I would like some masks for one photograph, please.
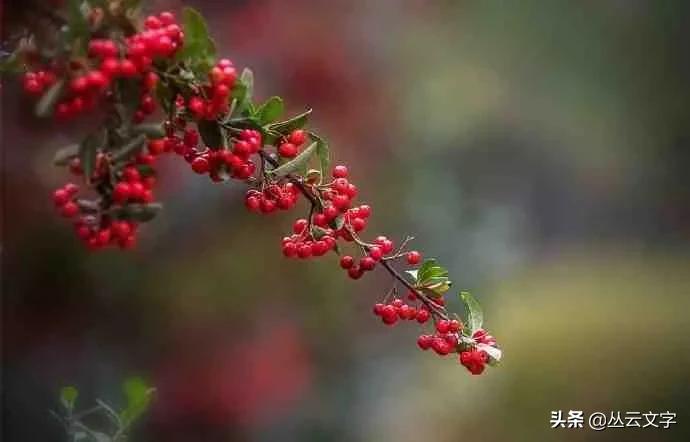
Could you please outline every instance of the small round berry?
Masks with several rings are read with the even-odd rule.
[[[348,175],[348,170],[346,166],[342,165],[338,165],[334,167],[332,174],[334,178],[346,178]]]
[[[341,257],[340,262],[340,267],[344,269],[351,269],[354,263],[354,258],[349,255],[345,255]]]
[[[115,202],[121,204],[125,202],[130,198],[131,194],[131,188],[129,184],[125,182],[119,182],[115,187],[113,191],[112,197]]]
[[[360,268],[365,271],[370,271],[374,269],[376,264],[375,260],[369,256],[364,256],[360,261]]]
[[[76,216],[79,212],[79,208],[77,204],[71,201],[69,201],[63,205],[61,209],[61,215],[66,218],[70,218]]]
[[[298,256],[303,259],[309,258],[313,254],[313,250],[312,245],[308,244],[304,244],[300,245],[298,249]]]
[[[373,246],[369,249],[368,253],[370,257],[376,261],[379,261],[383,256],[383,252],[380,246]]]
[[[428,310],[426,309],[419,309],[416,314],[416,320],[421,324],[427,322],[430,318],[430,314]]]
[[[193,171],[199,174],[205,174],[209,172],[210,167],[208,159],[204,156],[198,156],[192,161],[191,166]]]
[[[296,156],[298,152],[298,149],[296,145],[291,143],[282,143],[278,148],[278,152],[280,156],[287,158],[292,158]]]
[[[358,209],[358,217],[366,219],[367,217],[368,219],[371,214],[371,207],[368,205],[360,205]]]
[[[70,194],[63,188],[64,189],[59,189],[54,192],[53,197],[54,204],[58,207],[61,207],[65,205],[70,199]]]
[[[441,356],[445,356],[451,352],[451,347],[444,338],[440,337],[434,337],[432,340],[432,347],[435,352]]]
[[[293,144],[298,146],[303,144],[306,140],[306,132],[303,130],[296,130],[292,132],[291,132],[289,136],[288,137],[288,141]]]
[[[356,280],[361,278],[362,277],[364,272],[358,266],[354,265],[348,269],[348,276],[352,279]]]
[[[440,333],[444,334],[449,332],[450,330],[450,321],[442,319],[436,322],[436,330]]]
[[[381,313],[381,317],[383,322],[388,325],[393,325],[398,319],[398,314],[396,308],[389,304],[384,307]]]
[[[420,262],[422,257],[420,253],[417,251],[411,251],[407,253],[406,258],[408,264],[412,265],[416,265]]]
[[[459,331],[461,329],[461,325],[459,321],[457,319],[453,319],[449,321],[449,331],[454,333]]]
[[[282,251],[284,256],[287,257],[293,257],[297,255],[298,249],[295,243],[293,242],[288,242],[283,245]]]
[[[296,234],[302,234],[307,227],[308,226],[308,222],[305,218],[300,218],[295,221],[293,225],[293,232]]]
[[[383,303],[376,303],[373,308],[373,311],[376,316],[381,316],[383,313],[385,306]]]
[[[420,335],[417,340],[417,344],[421,350],[428,350],[432,345],[433,337],[430,335]]]

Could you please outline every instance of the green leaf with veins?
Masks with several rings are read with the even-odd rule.
[[[328,143],[323,139],[314,133],[309,131],[309,136],[317,142],[317,156],[319,160],[320,168],[323,176],[327,176],[330,165],[330,151]]]
[[[461,291],[459,295],[461,300],[465,305],[467,312],[467,323],[470,328],[470,331],[473,332],[482,327],[483,321],[483,312],[480,303],[472,296],[470,292],[465,291]]]
[[[199,12],[192,8],[187,7],[183,10],[182,17],[184,33],[185,34],[183,48],[176,53],[175,61],[188,61],[195,72],[201,75],[205,74],[213,64],[216,53],[216,49],[214,41],[210,38],[207,25],[203,17]]]
[[[274,96],[270,98],[256,110],[256,115],[258,118],[260,125],[264,126],[265,125],[273,122],[281,116],[284,110],[284,105],[283,101],[280,97]]]
[[[294,158],[275,169],[268,172],[276,177],[282,177],[300,169],[305,167],[311,158],[315,154],[317,147],[317,143],[315,142],[310,145]]]

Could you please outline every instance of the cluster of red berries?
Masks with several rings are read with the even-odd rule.
[[[401,299],[397,298],[388,303],[378,303],[374,305],[373,311],[375,315],[380,317],[383,323],[387,325],[394,325],[399,319],[404,320],[415,320],[421,324],[425,323],[429,320],[431,315],[428,309],[424,305],[417,307],[406,303]]]
[[[464,366],[474,375],[479,375],[484,371],[485,367],[489,360],[488,355],[484,350],[472,349],[470,350],[461,352],[459,357],[460,363]]]
[[[80,209],[75,200],[79,189],[79,187],[72,183],[68,183],[53,192],[53,201],[60,214],[66,218],[71,218],[80,213]]]
[[[272,213],[278,210],[289,210],[298,202],[299,191],[293,183],[288,182],[281,185],[277,184],[268,185],[262,191],[255,189],[248,190],[245,196],[245,207],[252,212],[266,214]]]
[[[451,320],[441,319],[436,322],[436,332],[434,335],[424,334],[419,336],[417,343],[422,350],[433,349],[439,355],[444,356],[452,352],[456,352],[459,341],[459,333],[462,329],[462,324],[457,320],[453,319]]]
[[[284,255],[289,258],[297,257],[303,259],[322,256],[336,247],[336,241],[333,230],[329,228],[321,228],[316,236],[312,231],[307,220],[302,218],[295,221],[293,228],[293,235],[283,238],[282,245],[282,251]]]
[[[282,157],[287,158],[294,158],[299,154],[300,148],[305,142],[307,138],[307,133],[303,130],[295,130],[288,135],[279,145],[277,149],[278,154]]]
[[[139,108],[133,116],[134,121],[138,123],[144,120],[145,116],[155,112],[156,104],[151,92],[159,79],[151,69],[153,61],[156,57],[171,57],[182,44],[184,35],[173,14],[169,12],[164,12],[156,16],[149,16],[145,21],[145,30],[126,39],[124,47],[120,46],[115,40],[99,38],[90,40],[88,46],[88,55],[90,59],[86,62],[72,60],[65,70],[69,79],[66,93],[56,105],[55,115],[58,120],[69,119],[94,108],[99,98],[107,92],[112,81],[118,78],[134,78],[142,76],[142,91]],[[41,94],[46,88],[55,83],[57,72],[43,70],[36,72],[26,72],[23,84],[26,92],[33,95]]]
[[[24,91],[31,95],[40,95],[49,87],[53,85],[57,80],[55,74],[49,70],[40,70],[36,72],[25,72],[23,79],[23,85]]]
[[[222,59],[209,71],[209,76],[210,84],[203,88],[203,95],[194,95],[190,97],[187,103],[187,108],[192,116],[196,119],[205,119],[212,120],[229,111],[228,99],[237,79],[237,74],[232,62],[228,59]]]
[[[197,147],[200,139],[198,130],[187,128],[182,137],[171,135],[166,138],[166,146],[185,158],[195,173],[202,174],[209,174],[212,181],[217,182],[223,181],[223,174],[227,174],[231,177],[240,180],[245,180],[254,175],[256,167],[250,157],[258,152],[262,146],[262,136],[257,130],[244,129],[234,141],[231,149],[222,148],[216,149],[211,149],[204,147],[202,151]]]
[[[112,193],[112,199],[116,204],[125,205],[128,203],[150,203],[154,201],[154,197],[152,189],[156,182],[155,177],[151,176],[146,177],[142,177],[138,169],[133,165],[129,165],[123,169],[120,176],[121,180],[114,187]]]

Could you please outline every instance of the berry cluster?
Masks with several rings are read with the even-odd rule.
[[[287,138],[283,140],[279,145],[277,151],[280,156],[284,158],[294,158],[299,154],[300,148],[306,141],[306,132],[303,130],[295,130],[289,134]]]
[[[26,72],[23,79],[23,88],[26,93],[37,96],[42,94],[48,88],[54,84],[57,80],[55,74],[49,70],[40,70],[36,72]]]
[[[247,209],[253,212],[265,214],[273,213],[277,210],[289,210],[298,202],[299,190],[295,187],[293,183],[288,182],[281,185],[277,184],[268,185],[262,191],[255,189],[248,190],[245,196],[245,205]]]
[[[187,105],[190,114],[196,119],[203,119],[212,120],[229,111],[228,99],[237,79],[237,73],[231,61],[227,59],[221,59],[209,72],[209,78],[210,84],[206,85],[189,98]]]
[[[402,299],[396,298],[386,304],[382,303],[378,303],[374,305],[373,311],[375,315],[380,317],[383,323],[387,325],[394,325],[399,319],[404,320],[415,320],[421,324],[425,323],[430,319],[431,315],[427,307],[423,305],[418,306],[405,303]],[[411,295],[416,297],[413,293]]]

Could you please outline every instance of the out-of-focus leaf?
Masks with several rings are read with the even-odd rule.
[[[465,291],[461,291],[459,296],[463,303],[465,304],[467,312],[467,323],[470,327],[470,331],[473,332],[482,327],[483,319],[483,312],[480,303],[469,292]]]
[[[149,386],[140,378],[129,378],[124,383],[123,388],[127,402],[126,408],[121,412],[120,417],[125,427],[129,426],[147,410],[152,399],[152,395],[155,390]]]
[[[309,133],[311,137],[316,140],[317,144],[317,154],[322,174],[322,176],[326,176],[328,174],[328,170],[330,166],[330,151],[328,143],[320,137],[310,131]]]
[[[107,130],[104,128],[101,129],[87,136],[80,145],[79,154],[80,164],[87,182],[90,182],[92,176],[95,170],[97,154],[99,149],[104,147],[107,141]]]
[[[68,16],[67,27],[68,25],[67,37],[69,42],[73,43],[73,47],[79,50],[80,54],[85,53],[87,42],[90,36],[89,25],[84,9],[85,3],[83,0],[68,0],[68,9],[67,7]]]
[[[39,117],[46,117],[52,114],[53,110],[65,87],[65,82],[61,79],[55,83],[42,95],[37,104],[35,110],[35,114]]]
[[[78,396],[78,390],[73,386],[66,386],[61,388],[60,393],[60,400],[65,409],[70,410],[70,411],[74,409],[75,403]]]
[[[157,139],[165,137],[165,132],[161,124],[141,124],[132,126],[132,133],[136,135],[143,134],[150,139]]]
[[[16,50],[1,59],[0,64],[0,74],[11,73],[19,73],[23,71],[21,60],[21,58]]]
[[[318,143],[314,142],[305,149],[298,155],[290,161],[285,163],[279,167],[270,171],[271,174],[277,177],[285,176],[293,172],[305,167],[308,162],[315,153],[316,152],[317,144]]]
[[[222,147],[224,143],[224,132],[219,123],[214,120],[200,120],[197,125],[201,138],[206,146],[212,149],[218,149]]]
[[[130,140],[115,152],[112,157],[113,162],[119,162],[127,160],[142,150],[145,144],[146,140],[146,135],[140,134]]]
[[[152,203],[148,204],[129,204],[125,206],[115,208],[110,211],[111,215],[118,219],[132,220],[142,222],[147,222],[153,219],[162,209],[162,205],[158,203]]]
[[[79,152],[80,146],[79,144],[71,144],[60,149],[55,153],[53,161],[55,165],[60,166],[64,166],[68,164],[70,160],[78,156]]]

